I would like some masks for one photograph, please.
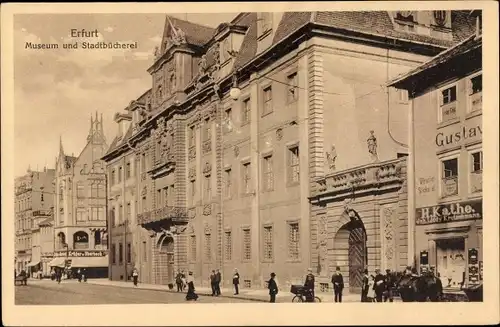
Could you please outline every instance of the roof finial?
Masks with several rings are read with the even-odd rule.
[[[62,139],[62,137],[60,134],[60,154],[64,154]]]

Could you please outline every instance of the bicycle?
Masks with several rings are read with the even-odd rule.
[[[310,292],[303,287],[305,286],[299,285],[293,285],[291,286],[291,290],[290,292],[296,295],[292,298],[292,302],[296,303],[297,302],[308,302],[307,300],[307,296],[308,296]],[[314,296],[314,301],[312,302],[320,303],[322,302],[320,298],[316,296]]]

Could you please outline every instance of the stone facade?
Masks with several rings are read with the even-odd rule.
[[[347,32],[341,37],[332,36],[336,19],[331,17],[343,13],[241,13],[230,23],[214,29],[167,17],[162,43],[148,72],[152,75],[152,88],[116,116],[120,132],[104,157],[108,175],[119,170],[124,158],[134,158],[138,168],[135,181],[137,192],[129,200],[137,202],[135,223],[128,227],[133,240],[131,265],[138,268],[141,282],[171,283],[176,269],[191,270],[198,284],[206,285],[212,269],[221,269],[224,285],[230,286],[233,269],[239,268],[242,287],[262,287],[271,272],[275,272],[283,287],[301,282],[308,267],[318,267],[318,273],[326,281],[332,267],[339,264],[346,272],[348,259],[335,242],[348,242],[350,235],[343,227],[356,217],[356,237],[367,235],[366,243],[355,239],[367,252],[361,265],[371,269],[381,265],[399,270],[407,259],[405,159],[407,130],[402,120],[407,115],[395,92],[389,92],[385,86],[387,80],[420,64],[452,43],[449,32],[421,37],[418,48],[409,34],[385,43],[368,32],[364,43]],[[375,24],[386,18],[388,24],[379,26],[391,37],[400,32],[396,13],[379,12],[362,15]],[[426,32],[430,25],[424,22],[429,14],[420,14],[415,23]],[[352,209],[346,212],[344,200],[354,195]],[[313,21],[320,23],[325,28],[313,29]],[[123,196],[124,189],[116,186],[117,195]],[[316,186],[319,180],[326,189],[319,191]],[[122,237],[113,231],[110,240]]]

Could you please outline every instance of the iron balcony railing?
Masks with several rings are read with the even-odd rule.
[[[138,214],[137,218],[138,224],[142,225],[166,219],[172,220],[172,222],[177,223],[187,223],[188,219],[188,214],[187,209],[183,207],[171,206],[164,206],[164,207]]]

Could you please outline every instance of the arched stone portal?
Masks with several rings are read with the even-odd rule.
[[[367,248],[367,239],[365,227],[361,219],[354,210],[350,209],[349,213],[344,213],[339,221],[337,231],[333,240],[333,246],[334,262],[340,267],[344,280],[345,288],[349,287],[349,292],[361,292],[363,271],[367,266],[368,261]]]
[[[172,235],[164,234],[159,237],[157,244],[158,253],[157,258],[158,262],[157,262],[156,279],[159,284],[165,284],[173,283],[174,279],[174,240]]]

